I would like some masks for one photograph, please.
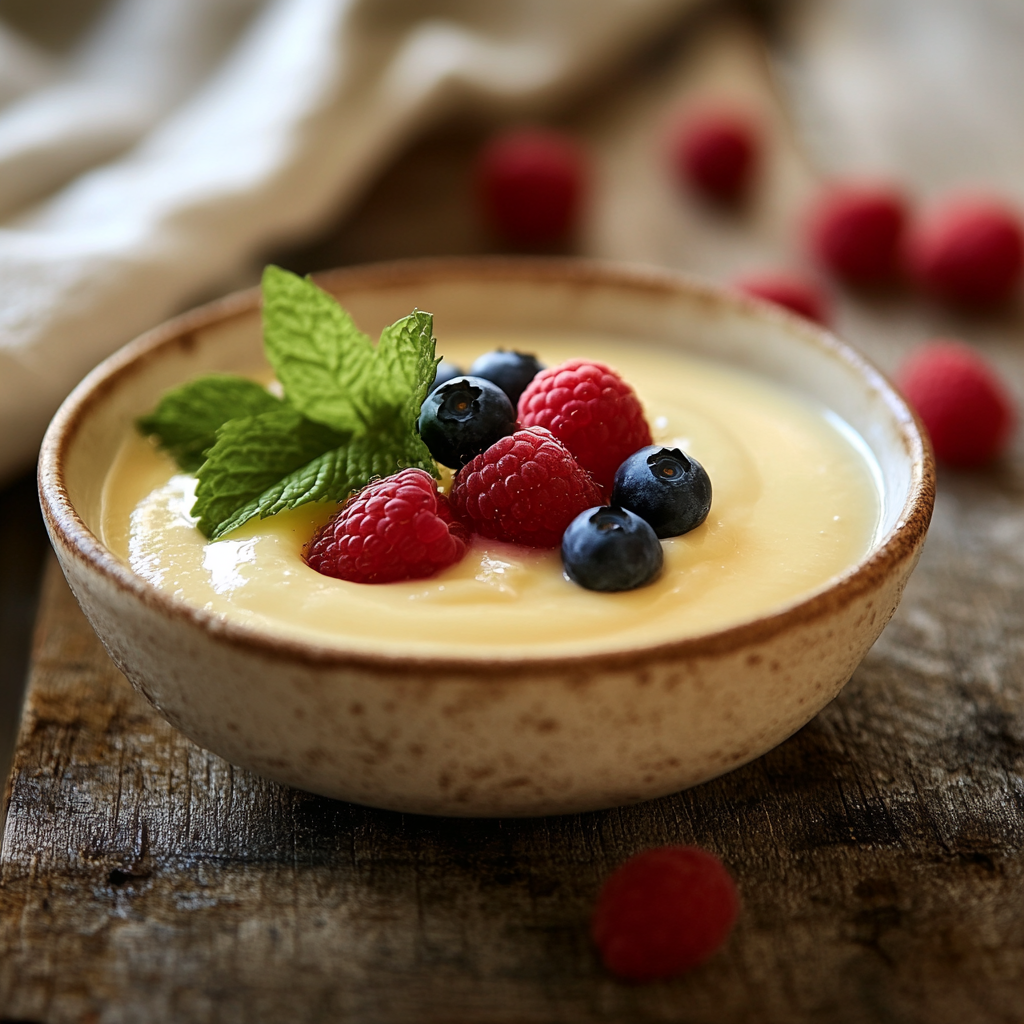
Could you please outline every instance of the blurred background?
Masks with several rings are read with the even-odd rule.
[[[917,343],[939,334],[967,339],[1018,388],[1024,377],[1019,294],[979,310],[952,306],[895,276],[872,288],[852,287],[809,241],[808,219],[824,191],[836,182],[871,182],[899,196],[913,216],[963,189],[993,197],[1012,212],[1024,208],[1024,6],[1013,0],[486,0],[0,0],[0,767],[4,773],[16,724],[46,542],[37,511],[32,465],[45,424],[67,391],[98,361],[138,333],[189,306],[254,282],[268,260],[303,273],[345,264],[410,257],[536,252],[648,263],[690,271],[735,287],[754,275],[786,275],[821,301],[818,314],[890,372]],[[729,170],[695,171],[692,131],[705,118],[745,123],[755,152],[736,188],[720,187]],[[569,174],[569,198],[534,232],[517,230],[517,196],[500,182],[524,162],[540,161],[540,178]],[[1019,438],[997,474],[1015,494],[1021,491]]]

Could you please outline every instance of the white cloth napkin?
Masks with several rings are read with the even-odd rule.
[[[192,300],[226,286],[270,246],[313,232],[327,215],[336,216],[405,140],[444,114],[466,107],[533,113],[586,81],[667,23],[696,0],[121,0],[64,63],[45,56],[0,26],[0,217],[8,218],[0,229],[0,480],[30,464],[49,417],[67,392],[94,364],[123,343]]]

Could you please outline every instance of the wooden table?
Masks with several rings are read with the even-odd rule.
[[[934,522],[922,560],[895,618],[838,699],[787,743],[727,777],[648,804],[565,818],[473,821],[406,816],[334,802],[268,783],[199,749],[163,722],[112,667],[54,568],[48,570],[35,643],[28,706],[17,747],[0,866],[0,1014],[9,1022],[429,1022],[460,1024],[566,1021],[626,1022],[1018,1022],[1024,1020],[1024,456],[1020,438],[1001,466],[973,476],[942,472]],[[814,182],[769,91],[757,47],[741,28],[710,26],[698,46],[687,39],[613,98],[566,116],[594,146],[600,171],[594,212],[581,248],[592,253],[649,259],[724,274],[767,260],[794,259],[792,219]],[[643,986],[622,985],[603,972],[588,938],[588,915],[600,881],[623,859],[646,846],[693,842],[720,854],[739,882],[745,909],[727,948],[706,966],[677,981]],[[710,83],[763,104],[776,138],[766,199],[742,218],[724,221],[675,195],[651,154],[655,130],[677,103]],[[939,330],[963,332],[1004,370],[1020,398],[1024,392],[1020,318],[962,323],[900,295],[874,301],[841,298],[840,329],[888,368],[921,337]],[[289,261],[339,262],[369,238],[388,256],[386,224],[421,166],[432,166],[440,210],[451,205],[476,143],[473,132],[428,138],[391,170],[346,229]],[[462,251],[488,248],[463,213]]]

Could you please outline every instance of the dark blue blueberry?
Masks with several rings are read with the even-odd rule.
[[[487,380],[470,376],[460,376],[434,389],[423,403],[417,426],[419,433],[434,459],[448,467],[458,469],[503,437],[515,432],[516,413],[509,399],[499,387]]]
[[[432,391],[453,379],[464,375],[462,369],[455,364],[443,359],[437,366],[434,380],[431,386]]]
[[[712,489],[709,477],[698,461],[677,448],[649,446],[636,452],[623,462],[616,472],[611,500],[613,505],[632,511],[648,522],[660,538],[676,536],[686,533],[703,523],[708,516],[712,500]]]
[[[605,591],[620,591],[634,589],[653,581],[659,574],[663,561],[662,547],[652,528],[640,517],[624,509],[607,506],[592,508],[578,515],[567,528],[563,536],[561,551],[565,571],[570,580],[590,590]]]
[[[470,367],[469,374],[492,381],[499,386],[506,394],[514,406],[518,403],[519,397],[536,375],[545,368],[534,355],[513,351],[498,349],[481,355]]]

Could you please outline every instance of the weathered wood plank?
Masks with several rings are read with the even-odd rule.
[[[42,568],[49,546],[40,516],[34,476],[27,475],[0,489],[0,654],[0,777],[7,779],[28,669],[29,651],[37,605]]]

